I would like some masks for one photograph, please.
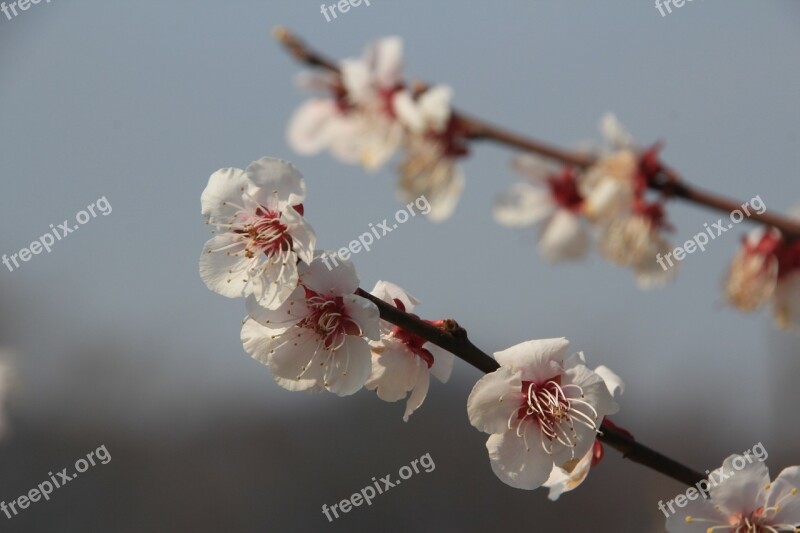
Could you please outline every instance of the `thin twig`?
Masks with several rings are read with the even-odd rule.
[[[444,328],[435,327],[412,315],[400,310],[367,292],[359,288],[356,293],[376,304],[379,310],[381,318],[425,339],[455,355],[485,373],[493,372],[499,368],[499,364],[490,356],[478,348],[469,340],[467,331],[453,320],[446,320]],[[622,453],[623,457],[652,469],[687,485],[694,485],[704,478],[702,474],[635,441],[631,436],[603,422],[598,437],[601,441]]]
[[[593,164],[594,158],[584,153],[563,149],[505,129],[460,112],[453,112],[468,133],[468,137],[474,140],[487,140],[543,156],[571,166],[585,168]],[[663,179],[655,180],[648,184],[650,188],[657,190],[669,197],[679,198],[727,214],[740,209],[745,202],[737,201],[706,190],[699,189],[685,182],[675,170],[665,167],[661,175]],[[339,73],[339,68],[336,62],[329,59],[309,47],[300,39],[284,27],[278,27],[273,30],[274,37],[299,61],[308,65],[325,69],[334,73]],[[787,238],[800,238],[800,222],[779,214],[765,212],[760,214],[756,212],[750,212],[746,220],[779,228]]]

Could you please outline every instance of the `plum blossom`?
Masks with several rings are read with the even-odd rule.
[[[711,473],[709,479],[711,486],[709,490],[710,498],[699,498],[688,501],[687,505],[666,519],[666,529],[671,533],[695,533],[718,532],[745,533],[800,532],[800,497],[797,492],[800,487],[800,467],[794,466],[784,469],[774,481],[770,481],[768,469],[762,461],[754,461],[752,456],[731,455],[723,463],[722,467]],[[737,463],[744,465],[736,469]]]
[[[434,376],[443,383],[448,382],[453,366],[454,356],[450,353],[414,334],[388,322],[380,320],[380,340],[371,342],[373,362],[371,374],[365,385],[367,389],[375,390],[379,398],[385,401],[392,402],[402,399],[410,392],[403,418],[407,422],[410,416],[424,402],[429,386],[429,374]],[[395,284],[379,280],[371,292],[376,297],[406,312],[411,312],[419,301]]]
[[[360,59],[345,59],[340,65],[340,73],[306,76],[301,78],[301,85],[313,89],[323,89],[332,95],[327,98],[313,98],[297,109],[290,121],[287,133],[288,142],[294,150],[303,155],[313,155],[327,148],[337,159],[350,164],[359,164],[368,170],[378,169],[389,159],[401,144],[405,128],[397,121],[394,109],[394,99],[402,88],[402,40],[396,37],[387,37],[370,44]]]
[[[649,184],[662,170],[658,157],[659,145],[641,152],[634,147],[632,138],[613,115],[607,114],[601,122],[601,129],[606,139],[607,149],[599,154],[588,168],[580,171],[570,167],[559,168],[535,156],[521,156],[515,162],[515,167],[529,179],[525,182],[516,183],[495,201],[494,218],[498,223],[512,227],[524,227],[540,224],[538,247],[541,254],[551,261],[576,260],[586,256],[593,234],[597,235],[599,250],[609,261],[633,270],[639,287],[646,288],[662,285],[674,276],[677,269],[663,270],[655,260],[658,253],[664,254],[673,249],[663,234],[672,227],[666,222],[662,201],[648,201],[645,197]]]
[[[590,451],[604,417],[617,411],[618,407],[602,378],[587,367],[582,352],[564,358],[569,344],[565,338],[525,341],[495,354],[500,368],[480,379],[471,392],[467,407],[471,424],[482,431],[490,434],[487,444],[492,469],[501,480],[512,487],[531,490],[544,485],[555,466],[568,470],[573,462],[582,458]]]
[[[778,326],[785,329],[800,329],[800,241],[791,241],[784,239],[780,231],[774,228],[762,228],[751,231],[743,240],[742,247],[733,260],[729,270],[725,286],[725,295],[728,302],[738,309],[747,312],[755,310],[772,301],[773,317]]]
[[[595,162],[587,169],[583,178],[579,183],[580,193],[585,199],[584,212],[592,220],[606,221],[630,211],[633,206],[635,198],[643,193],[640,170],[640,158],[636,151],[632,137],[613,114],[608,113],[601,118],[600,129],[605,141],[605,148],[598,156]]]
[[[649,183],[663,170],[658,155],[661,147],[657,144],[641,152],[637,149],[631,136],[613,114],[608,113],[601,120],[600,128],[606,143],[606,148],[586,171],[579,183],[579,192],[584,197],[583,212],[598,228],[599,249],[606,258],[615,264],[632,269],[638,285],[642,288],[651,288],[663,285],[676,275],[678,268],[662,269],[655,260],[658,254],[664,255],[673,248],[663,234],[672,227],[667,223],[662,201],[648,201],[645,197]]]
[[[638,287],[645,289],[660,286],[671,280],[679,270],[677,266],[664,270],[656,260],[659,254],[665,255],[673,249],[672,245],[663,235],[664,231],[671,228],[665,221],[663,206],[659,203],[637,202],[631,213],[607,222],[600,230],[599,247],[602,254],[613,263],[633,270]]]
[[[305,197],[306,189],[304,178],[292,164],[280,159],[265,157],[253,163],[244,170],[232,168],[221,169],[213,174],[201,196],[202,214],[207,217],[207,223],[214,226],[216,235],[205,244],[199,263],[200,276],[210,290],[228,297],[254,297],[261,306],[275,308],[285,301],[297,285],[298,276],[297,261],[311,262],[316,238],[313,230],[303,217],[302,203]]]
[[[549,478],[543,486],[550,489],[548,497],[551,501],[555,501],[564,493],[575,489],[586,479],[592,467],[596,466],[604,456],[604,449],[602,443],[596,438],[592,447],[581,459],[567,463],[564,468],[554,465]],[[593,371],[603,379],[610,394],[613,398],[618,390],[621,395],[624,391],[624,385],[620,377],[602,364]],[[610,420],[606,419],[604,423],[609,424]]]
[[[404,204],[422,196],[427,198],[432,207],[427,216],[433,221],[443,221],[451,216],[459,200],[465,184],[465,179],[457,159],[467,154],[467,148],[463,141],[464,132],[462,122],[453,114],[450,104],[452,90],[446,86],[436,86],[426,90],[415,98],[409,91],[400,91],[394,102],[398,119],[408,130],[404,144],[406,156],[400,167],[400,176],[397,195]]]
[[[276,383],[289,390],[328,390],[340,396],[350,395],[362,388],[370,374],[372,366],[370,347],[365,337],[372,340],[379,340],[379,313],[374,303],[354,293],[358,287],[358,277],[351,262],[339,258],[337,267],[330,270],[322,263],[334,253],[325,251],[317,253],[310,265],[301,269],[299,283],[280,307],[270,310],[259,305],[253,296],[247,299],[248,318],[243,325],[241,337],[245,350],[253,357],[270,368]]]
[[[559,170],[534,156],[526,155],[517,158],[514,166],[530,180],[516,183],[496,200],[493,211],[495,220],[500,224],[511,227],[525,227],[541,223],[538,245],[539,252],[550,261],[556,261],[580,259],[586,256],[590,240],[587,224],[582,215],[584,200],[578,189],[578,175],[573,169],[567,168]]]

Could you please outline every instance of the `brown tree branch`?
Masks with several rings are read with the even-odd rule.
[[[453,113],[466,130],[469,138],[476,140],[487,140],[552,159],[567,165],[583,168],[590,166],[595,159],[591,156],[580,152],[563,149],[535,139],[512,132],[460,112]],[[727,214],[741,208],[744,203],[690,185],[673,169],[665,167],[660,179],[649,184],[650,188],[657,190],[669,197],[679,198]],[[329,59],[307,46],[304,42],[285,28],[279,27],[273,30],[274,37],[300,62],[336,73],[340,72],[336,62]],[[760,213],[752,212],[747,216],[747,220],[778,228],[788,238],[800,238],[800,222],[780,214],[766,212]]]
[[[400,310],[360,288],[355,293],[373,302],[378,307],[381,318],[425,339],[455,355],[485,373],[489,373],[498,369],[499,365],[496,360],[476,347],[468,338],[467,331],[452,320],[446,320],[444,328],[435,327],[410,314]],[[601,433],[597,436],[601,441],[622,453],[623,457],[652,469],[680,482],[692,486],[705,478],[702,474],[683,465],[636,441],[624,432],[603,422],[600,429]]]

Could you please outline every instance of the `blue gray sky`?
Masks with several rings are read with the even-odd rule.
[[[284,138],[290,113],[306,98],[292,82],[301,70],[270,37],[270,28],[285,24],[332,58],[359,55],[365,43],[384,34],[404,37],[407,75],[453,86],[457,107],[512,129],[567,146],[598,139],[597,122],[605,111],[613,111],[642,144],[665,140],[664,158],[692,183],[744,200],[759,194],[769,209],[783,212],[798,203],[800,51],[800,4],[790,0],[763,2],[696,0],[662,18],[651,1],[509,1],[504,3],[376,0],[327,23],[315,1],[58,1],[37,4],[10,21],[0,14],[0,156],[2,177],[0,253],[12,254],[104,195],[114,208],[12,273],[0,268],[5,344],[19,353],[18,416],[82,420],[120,417],[128,428],[168,426],[177,417],[203,425],[227,407],[258,413],[316,410],[336,397],[295,395],[277,387],[266,369],[245,355],[238,338],[244,304],[209,293],[197,275],[197,259],[209,232],[200,215],[199,197],[209,175],[219,167],[244,166],[265,154],[291,159],[307,178],[309,193],[305,209],[322,247],[338,248],[397,210],[392,166],[372,176],[324,155],[310,158],[293,155]],[[489,353],[532,338],[564,336],[594,364],[608,364],[627,382],[620,422],[627,423],[643,439],[681,421],[681,413],[707,416],[716,450],[742,451],[757,441],[785,447],[786,412],[774,414],[773,405],[796,405],[799,393],[786,386],[789,369],[798,370],[797,337],[775,332],[766,313],[744,316],[725,307],[718,289],[745,225],[712,242],[706,252],[688,257],[677,280],[666,289],[646,292],[637,289],[630,274],[594,256],[580,264],[552,266],[535,253],[533,234],[501,228],[490,217],[493,198],[515,180],[508,148],[477,144],[464,166],[468,184],[454,217],[439,225],[417,217],[354,259],[365,289],[381,278],[399,283],[424,302],[418,311],[428,317],[452,316],[469,329],[473,341]],[[676,202],[668,209],[680,243],[722,215]],[[434,385],[424,412],[446,395],[465,397],[478,372],[458,363],[450,385]],[[685,451],[699,466],[715,467],[724,456]],[[401,418],[401,406],[384,405],[383,416]],[[346,402],[378,402],[364,391]],[[90,350],[109,353],[105,362],[83,355]]]

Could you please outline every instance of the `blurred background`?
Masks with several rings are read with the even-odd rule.
[[[104,195],[114,209],[12,272],[0,266],[0,351],[12,351],[16,377],[8,408],[9,430],[0,443],[0,500],[11,501],[103,444],[113,456],[10,520],[0,514],[2,531],[474,531],[518,529],[550,531],[663,531],[664,518],[655,505],[684,491],[678,483],[624,460],[612,449],[581,488],[551,504],[543,491],[512,490],[492,475],[482,435],[468,424],[465,399],[481,373],[458,361],[449,384],[433,383],[425,405],[403,424],[404,403],[386,404],[366,389],[349,398],[288,392],[275,385],[267,369],[245,354],[238,338],[244,303],[210,293],[197,275],[197,260],[207,236],[198,201],[209,175],[219,167],[244,166],[265,154],[292,159],[308,179],[306,215],[317,231],[319,247],[338,248],[397,210],[392,166],[372,176],[322,155],[308,159],[292,154],[284,139],[288,117],[307,96],[294,88],[293,77],[302,70],[270,37],[270,28],[283,23],[333,58],[356,56],[375,37],[394,34],[404,37],[407,75],[452,85],[457,107],[519,131],[568,146],[598,138],[597,121],[612,110],[641,143],[666,140],[665,158],[691,182],[744,201],[759,194],[769,209],[784,212],[800,200],[800,106],[800,2],[693,1],[663,18],[651,1],[477,1],[373,0],[327,23],[317,1],[71,1],[34,4],[11,21],[0,14],[0,157],[2,173],[0,253],[12,254]],[[763,442],[772,474],[800,461],[798,415],[799,338],[775,331],[766,313],[744,316],[722,306],[720,283],[745,225],[713,241],[705,253],[689,255],[676,282],[662,291],[641,292],[629,272],[594,257],[584,263],[552,267],[536,254],[534,234],[503,229],[490,217],[493,197],[517,178],[508,166],[513,152],[489,144],[476,147],[465,165],[468,185],[454,217],[439,225],[417,217],[354,259],[365,289],[380,279],[393,280],[423,300],[418,312],[428,318],[452,316],[468,329],[475,343],[489,353],[532,338],[566,336],[590,361],[612,367],[627,382],[617,423],[631,430],[637,439],[701,471],[719,466],[725,457]],[[329,524],[320,508],[333,504],[428,452],[437,466]],[[721,215],[677,202],[669,209],[681,243]]]

